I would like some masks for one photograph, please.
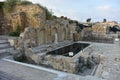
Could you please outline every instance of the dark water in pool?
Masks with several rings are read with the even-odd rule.
[[[69,54],[69,52],[73,52],[73,56],[78,53],[78,52],[82,50],[91,44],[83,43],[75,43],[70,45],[54,50],[54,51],[47,52],[49,53],[46,54],[53,55],[61,55],[70,57]]]

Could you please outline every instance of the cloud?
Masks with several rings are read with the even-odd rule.
[[[35,3],[39,3],[43,5],[44,6],[48,6],[46,7],[50,10],[51,8],[54,14],[55,15],[60,17],[61,16],[66,16],[67,17],[76,19],[77,16],[75,15],[79,12],[73,9],[68,9],[66,10],[65,6],[64,8],[65,2],[64,0],[28,0],[34,2]],[[68,1],[70,0],[66,0]]]
[[[83,12],[82,9],[78,8],[77,9],[75,3],[72,5],[74,6],[68,6],[74,2],[71,3],[71,1],[70,3],[71,0],[69,2],[67,2],[68,0],[28,0],[36,3],[38,3],[42,4],[42,5],[47,7],[49,10],[52,9],[52,11],[54,14],[55,15],[59,17],[61,16],[65,16],[72,19],[82,21],[86,21],[87,18],[91,17],[93,21],[97,21],[96,20],[98,21],[104,19],[102,18],[107,18],[107,19],[111,18],[112,17],[112,18],[114,17],[113,15],[113,17],[111,15],[111,13],[112,13],[114,12],[110,10],[112,10],[110,3],[109,5],[102,5],[101,3],[101,6],[97,6],[96,8],[96,4],[92,9],[89,10],[85,7]],[[77,7],[81,7],[82,5],[81,6],[77,6]],[[94,13],[95,12],[97,13]]]
[[[102,6],[99,6],[96,8],[97,10],[108,11],[110,10],[110,6],[106,5]]]

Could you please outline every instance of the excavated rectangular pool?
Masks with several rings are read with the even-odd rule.
[[[73,43],[75,44],[68,45],[61,48],[57,49],[53,51],[48,52],[47,54],[50,55],[61,55],[69,57],[72,57],[82,50],[90,45],[91,44],[85,43]]]
[[[31,63],[31,62],[36,64],[41,65],[48,67],[50,67],[54,69],[67,72],[72,73],[77,73],[81,71],[85,71],[83,70],[87,68],[93,68],[91,67],[95,65],[94,59],[91,55],[92,50],[93,52],[92,48],[93,46],[89,43],[81,43],[77,42],[79,43],[74,43],[66,45],[60,47],[56,47],[56,45],[54,46],[55,45],[51,45],[53,49],[51,50],[49,50],[45,52],[40,52],[36,54],[34,53],[29,53],[29,55],[27,55],[25,59],[26,61]],[[46,47],[44,47],[44,49],[49,49]],[[57,45],[59,45],[58,43]],[[39,49],[41,49],[40,47]]]

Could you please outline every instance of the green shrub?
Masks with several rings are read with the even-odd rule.
[[[65,18],[63,17],[65,16],[61,16],[61,19]]]
[[[21,3],[19,4],[23,5],[27,5],[34,4],[32,2],[28,1],[21,1]]]
[[[44,10],[45,8],[46,16],[47,21],[48,20],[52,20],[53,18],[53,14],[52,9],[50,12],[45,6]]]
[[[34,4],[32,2],[24,0],[25,1],[19,0],[6,0],[4,3],[4,10],[7,12],[11,12],[14,6],[19,4],[20,5],[25,5]]]
[[[53,20],[54,18],[52,10],[50,11],[45,7],[39,4],[37,4],[39,7],[44,9],[45,11],[47,21],[48,20]]]
[[[6,0],[4,4],[4,8],[6,12],[11,12],[13,7],[16,5],[19,0]]]
[[[39,16],[39,13],[35,13],[34,15],[33,13],[33,17],[35,17]]]
[[[57,19],[57,16],[53,15],[53,19]]]
[[[63,18],[66,20],[69,18],[65,17]]]
[[[91,22],[91,18],[89,18],[85,21],[87,22]]]
[[[39,7],[44,9],[44,7],[40,4],[36,4],[38,7],[39,5]]]
[[[75,22],[73,20],[69,20],[69,24],[71,24]]]
[[[20,25],[19,27],[18,25],[16,31],[12,32],[9,33],[9,36],[13,36],[18,37],[20,35],[21,31]]]
[[[77,33],[81,32],[82,29],[78,26],[76,28]]]

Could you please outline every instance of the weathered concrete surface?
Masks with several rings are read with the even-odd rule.
[[[1,60],[0,61],[0,71],[7,73],[5,74],[10,74],[10,76],[15,76],[13,77],[21,78],[25,80],[120,80],[120,75],[119,77],[120,73],[120,43],[118,42],[113,44],[97,43],[92,43],[94,46],[94,52],[97,52],[98,54],[102,52],[103,56],[104,54],[104,59],[101,63],[101,68],[98,69],[98,73],[95,74],[95,76],[80,76],[72,74],[66,74],[61,76],[57,74],[47,71],[40,69],[42,70],[40,70],[33,68],[22,65],[9,62]]]
[[[12,76],[11,75],[4,72],[1,72],[0,70],[0,80],[22,80],[24,79]]]
[[[106,62],[103,62],[103,68],[102,72],[103,70],[101,77],[101,78],[109,80],[120,80],[120,75],[119,77],[120,73],[120,43],[118,42],[119,43],[111,44],[96,44],[96,47],[100,48],[98,49],[102,51],[104,56],[105,56],[105,60],[104,61]]]
[[[56,78],[57,75],[53,73],[48,72],[41,70],[39,70],[25,66],[13,63],[4,61],[2,60],[0,60],[0,71],[4,72],[11,75],[12,76],[21,78],[21,80],[23,79],[24,80],[54,80],[52,79]]]
[[[104,60],[102,61],[100,67],[99,65],[99,69],[97,69],[97,72],[95,76],[101,77],[102,79],[111,80],[120,80],[120,75],[119,77],[120,73],[119,70],[120,72],[120,42],[114,42],[114,44],[110,44],[98,43],[93,43],[94,47],[94,51],[96,52],[97,51],[102,52],[102,53],[104,56]]]
[[[99,78],[97,77],[87,75],[89,76],[83,76],[67,73],[58,71],[50,69],[42,68],[40,66],[40,68],[33,66],[32,67],[23,63],[21,63],[5,59],[4,60],[6,61],[1,60],[0,63],[0,71],[4,72],[18,78],[20,77],[21,78],[24,80],[106,80],[104,79]],[[6,70],[3,69],[6,68]],[[10,61],[12,62],[9,62]]]

